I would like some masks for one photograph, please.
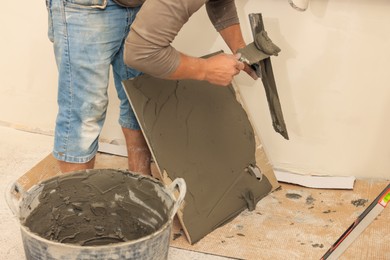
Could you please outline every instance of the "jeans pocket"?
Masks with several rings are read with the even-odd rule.
[[[82,8],[94,8],[105,9],[105,8],[107,5],[107,0],[65,0],[65,4],[68,6],[70,6]]]
[[[51,42],[54,42],[54,37],[53,22],[51,6],[51,0],[46,0],[46,6],[48,14],[48,37]]]

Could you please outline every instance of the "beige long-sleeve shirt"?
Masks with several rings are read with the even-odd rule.
[[[180,61],[180,55],[178,51],[170,45],[184,24],[188,21],[190,17],[205,4],[207,12],[210,19],[217,31],[219,31],[234,24],[239,23],[234,0],[146,0],[131,27],[130,32],[125,42],[125,63],[129,66],[156,77],[166,77],[175,71],[179,65]],[[144,0],[135,0],[139,2]]]

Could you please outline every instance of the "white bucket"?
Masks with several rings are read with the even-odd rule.
[[[309,0],[288,0],[290,5],[296,10],[300,11],[304,11],[308,8],[309,4]]]
[[[89,259],[167,259],[173,218],[185,197],[186,187],[184,180],[180,178],[176,179],[166,187],[156,180],[148,177],[136,175],[130,172],[110,169],[90,170],[71,173],[49,179],[33,187],[23,194],[15,194],[15,184],[11,185],[6,192],[7,203],[19,221],[26,258],[43,260],[48,259],[58,260]],[[108,244],[102,244],[99,235],[88,241],[95,241],[95,245],[82,245],[68,242],[67,237],[61,242],[47,235],[54,232],[48,230],[39,235],[26,226],[26,220],[31,214],[33,226],[37,224],[45,226],[46,222],[57,221],[61,218],[48,217],[44,215],[35,215],[39,208],[43,208],[45,203],[60,190],[60,186],[54,189],[49,185],[63,183],[66,190],[76,192],[81,186],[87,189],[92,184],[85,185],[84,177],[93,184],[95,178],[106,181],[104,195],[113,200],[104,205],[100,209],[115,208],[116,203],[126,204],[127,210],[131,209],[129,216],[138,220],[149,227],[153,228],[153,232],[132,240],[126,240],[127,233],[119,235],[123,241],[118,242],[110,238]],[[87,204],[93,199],[81,198],[77,195],[72,198],[65,198],[67,201],[66,205],[47,207],[54,210],[46,215],[51,215],[58,208],[66,209],[66,213],[73,210],[71,205],[78,205],[78,211],[71,216],[76,222],[85,220],[84,209],[92,206]],[[129,191],[123,192],[123,187],[121,183],[113,183],[111,189],[110,177],[119,176],[130,184],[131,188],[125,187]],[[67,187],[65,185],[70,178],[76,178],[77,180],[75,186]],[[70,231],[66,228],[61,227],[53,233],[58,233]],[[105,220],[100,226],[103,231],[105,223],[112,220]],[[114,213],[106,214],[113,215],[118,219],[118,214]],[[177,199],[174,194],[177,190],[179,194]],[[93,220],[94,227],[96,230],[96,220]],[[119,219],[127,219],[127,213],[123,217]],[[78,237],[81,232],[77,233],[73,236]],[[133,210],[129,205],[136,205]],[[146,196],[150,199],[141,200]],[[119,186],[122,192],[118,194]],[[119,207],[117,207],[115,212],[119,212]],[[100,199],[94,197],[96,202]],[[116,230],[122,229],[115,226]],[[54,229],[48,224],[48,228]],[[76,220],[76,216],[81,218]],[[49,193],[47,187],[50,187]],[[91,228],[87,226],[86,230]]]

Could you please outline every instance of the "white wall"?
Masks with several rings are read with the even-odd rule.
[[[0,124],[7,125],[27,130],[52,134],[54,130],[54,126],[57,109],[56,97],[57,89],[57,71],[51,42],[47,39],[47,14],[45,1],[27,1],[22,4],[9,0],[0,10],[1,33],[0,64],[1,77],[0,98]],[[109,90],[110,99],[109,114],[103,132],[103,138],[110,140],[123,138],[121,131],[117,123],[117,118],[119,113],[118,102],[112,78]]]
[[[267,32],[282,50],[278,57],[272,57],[273,67],[290,139],[286,141],[273,130],[266,99],[261,81],[254,81],[244,74],[238,76],[236,80],[269,157],[274,167],[305,174],[352,175],[359,177],[377,177],[390,179],[390,138],[387,134],[390,124],[385,115],[390,111],[390,88],[388,88],[390,51],[390,3],[385,0],[370,1],[366,0],[311,0],[308,11],[301,13],[291,8],[286,0],[236,0],[245,39],[251,42],[251,35],[247,14],[262,12]],[[0,12],[2,42],[0,68],[2,74],[0,92],[0,123],[51,133],[53,129],[56,111],[56,80],[57,74],[51,45],[46,36],[46,10],[43,1],[26,1],[21,9],[16,2],[7,1]],[[222,49],[228,52],[222,40],[215,32],[203,8],[185,26],[174,43],[178,49],[192,55],[202,55]],[[112,84],[110,88],[111,102],[103,137],[108,140],[122,138],[117,122],[117,102]]]

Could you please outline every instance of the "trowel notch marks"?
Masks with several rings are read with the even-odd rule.
[[[215,209],[219,206],[226,196],[233,188],[243,176],[243,174],[240,174],[232,183],[229,187],[229,188],[225,190],[225,191],[220,197],[217,201],[213,208],[210,211],[207,216],[208,217],[213,213]]]
[[[256,178],[244,171],[243,167],[255,162],[255,139],[251,140],[246,139],[246,131],[253,132],[253,128],[243,107],[238,101],[233,87],[221,88],[202,81],[185,80],[177,82],[153,78],[148,75],[143,75],[132,81],[124,81],[125,88],[137,118],[142,122],[141,128],[150,130],[156,119],[156,115],[152,109],[142,109],[147,100],[144,95],[152,98],[152,103],[157,102],[159,91],[165,91],[160,101],[169,95],[169,109],[162,109],[159,116],[161,125],[155,127],[154,131],[144,131],[148,146],[153,145],[152,153],[159,171],[163,170],[163,181],[168,183],[170,178],[182,176],[186,181],[188,187],[184,207],[179,213],[179,218],[189,242],[193,244],[220,225],[227,222],[246,208],[242,194],[249,191],[253,192],[255,203],[270,192],[276,183],[270,183],[266,177],[259,183]],[[163,138],[153,139],[161,136],[163,132]],[[233,154],[238,156],[234,156],[235,160],[231,160]],[[236,118],[238,123],[231,119]],[[226,166],[229,162],[233,165]],[[216,164],[217,158],[220,164]]]
[[[176,99],[177,103],[176,107],[176,111],[178,111],[179,103],[178,89],[179,87],[179,81],[177,81],[174,92],[174,95]]]
[[[187,115],[185,119],[186,129],[186,144],[188,148],[189,146],[189,129],[190,129],[189,125],[188,121],[189,123],[189,119],[194,109],[192,106],[191,109]]]

